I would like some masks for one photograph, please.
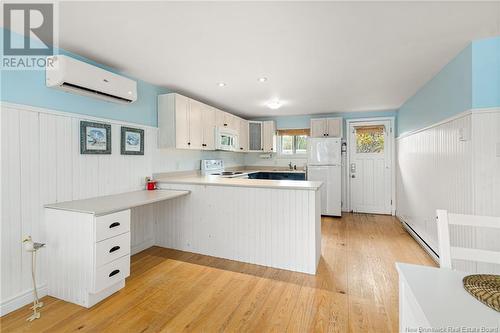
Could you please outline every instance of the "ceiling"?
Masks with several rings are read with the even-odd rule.
[[[124,73],[187,95],[234,113],[248,117],[397,109],[472,40],[500,34],[500,2],[248,2],[153,2],[133,1],[89,2],[60,2],[59,13],[60,20],[59,33],[60,47],[118,69]],[[285,103],[280,109],[272,110],[263,105],[276,97]],[[258,77],[268,77],[266,82],[259,82]],[[226,87],[219,87],[217,82],[226,82]]]

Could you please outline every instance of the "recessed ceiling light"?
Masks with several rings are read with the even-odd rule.
[[[274,100],[267,102],[266,105],[268,107],[271,109],[276,109],[280,108],[283,104],[281,101],[277,100]]]
[[[261,82],[265,82],[269,79],[266,77],[261,77],[257,79],[259,80],[257,81]]]
[[[225,87],[226,85],[227,84],[223,82],[219,82],[217,85],[220,87]]]

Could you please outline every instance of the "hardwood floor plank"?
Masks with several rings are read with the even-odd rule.
[[[43,297],[42,318],[31,323],[24,321],[30,312],[27,306],[0,318],[1,332],[231,332],[398,332],[398,278],[394,265],[396,261],[435,266],[434,262],[394,217],[368,214],[343,214],[342,218],[322,217],[322,254],[316,275],[303,274],[153,246],[131,258],[131,276],[127,279],[125,288],[91,308],[87,309],[50,297]]]

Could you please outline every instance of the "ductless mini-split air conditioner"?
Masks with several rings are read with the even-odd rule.
[[[113,102],[128,104],[137,100],[137,85],[136,81],[64,55],[55,55],[47,58],[46,75],[46,83],[47,87],[57,88],[68,92],[97,98]]]

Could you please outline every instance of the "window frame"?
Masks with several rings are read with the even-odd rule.
[[[299,159],[307,158],[307,148],[306,146],[306,151],[303,153],[297,153],[297,137],[303,135],[289,135],[293,137],[292,148],[293,153],[291,154],[283,153],[282,146],[282,141],[283,135],[277,135],[277,147],[278,157],[287,159],[294,158],[301,158]],[[306,136],[306,141],[310,136],[308,135],[304,135]]]

